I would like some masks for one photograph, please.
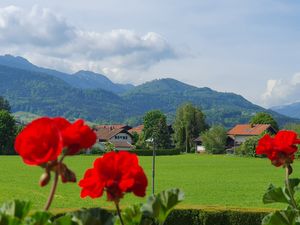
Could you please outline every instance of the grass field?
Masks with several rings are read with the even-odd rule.
[[[167,188],[178,187],[184,190],[186,197],[184,202],[179,206],[185,208],[207,207],[238,208],[269,208],[273,205],[266,205],[262,204],[262,196],[268,185],[271,182],[277,185],[283,185],[284,169],[272,167],[267,159],[245,158],[223,155],[200,155],[188,154],[190,155],[168,156],[161,156],[157,157],[156,183],[156,190],[159,191]],[[0,156],[0,202],[15,198],[31,200],[35,209],[41,209],[46,200],[50,186],[43,188],[39,187],[38,180],[43,170],[38,167],[24,165],[19,156]],[[99,199],[93,200],[89,198],[83,199],[79,197],[80,190],[77,184],[60,184],[51,208],[56,210],[65,209],[74,209],[82,207],[95,207],[97,206],[108,207],[113,204],[105,201],[105,197]],[[78,180],[82,178],[85,169],[90,167],[96,156],[76,156],[67,158],[66,162],[77,174]],[[148,192],[150,195],[151,189],[151,157],[140,157],[140,162],[147,174],[149,182]],[[121,203],[123,206],[134,202],[142,202],[146,200],[129,195]],[[294,166],[295,176],[299,175],[300,162],[295,162]]]

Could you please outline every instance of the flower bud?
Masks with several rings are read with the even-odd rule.
[[[39,185],[42,187],[46,186],[49,182],[51,177],[50,173],[48,172],[44,172],[41,176],[40,178]]]
[[[63,183],[70,182],[76,182],[76,176],[74,172],[67,168],[67,166],[65,164],[61,163],[60,166],[59,173],[61,177],[61,179]]]

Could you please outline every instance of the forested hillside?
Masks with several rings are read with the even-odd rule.
[[[69,83],[59,78],[59,71],[57,77],[41,71],[31,70],[26,61],[23,69],[5,66],[0,66],[0,94],[7,98],[12,106],[14,112],[21,111],[28,112],[40,115],[59,116],[64,116],[70,119],[81,118],[101,123],[105,122],[110,123],[127,123],[134,125],[141,123],[142,118],[147,111],[154,109],[160,109],[167,115],[169,124],[173,121],[176,110],[181,104],[188,102],[192,103],[202,109],[206,115],[208,124],[216,124],[221,123],[227,127],[231,127],[237,123],[245,123],[249,121],[250,117],[257,112],[266,110],[259,106],[253,104],[242,97],[233,93],[224,93],[215,91],[209,88],[199,88],[185,84],[173,79],[165,79],[155,80],[132,88],[122,94],[118,94],[108,91],[103,88],[92,89],[76,88]],[[294,122],[297,120],[269,111],[278,121],[280,125],[289,122]],[[81,76],[85,79],[84,74],[88,74],[94,76],[98,75],[85,71],[81,71]]]

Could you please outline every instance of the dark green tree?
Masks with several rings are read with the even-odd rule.
[[[177,109],[176,114],[174,125],[174,138],[176,142],[176,147],[178,148],[185,149],[186,152],[190,152],[190,150],[193,145],[193,140],[199,136],[199,134],[208,128],[208,126],[205,121],[205,116],[200,109],[196,107],[189,103],[188,103],[181,106]]]
[[[263,136],[259,135],[261,136],[255,136],[247,138],[240,146],[235,149],[235,154],[239,155],[246,156],[256,157],[256,147],[258,143],[259,139]]]
[[[0,148],[1,154],[12,154],[14,153],[13,146],[15,137],[18,131],[17,129],[15,120],[13,116],[6,110],[0,110]]]
[[[256,113],[251,119],[250,122],[251,125],[258,124],[270,124],[277,132],[279,129],[278,125],[275,119],[269,114],[265,112],[260,112]]]
[[[11,108],[9,103],[4,97],[0,96],[0,110],[5,110],[9,112],[11,111]]]
[[[157,110],[154,110],[147,112],[145,116],[144,117],[144,126],[143,133],[144,141],[149,140],[152,142],[154,147],[159,149],[165,148],[169,148],[170,144],[170,135],[168,127],[166,121],[166,117],[161,111]]]
[[[223,126],[219,125],[215,125],[208,130],[201,134],[202,140],[204,146],[206,151],[213,154],[221,154],[225,153],[226,142],[227,138],[226,130]]]
[[[140,137],[138,133],[137,132],[133,132],[132,135],[132,137],[133,141],[132,139],[133,143],[132,144],[134,145],[138,143],[136,142],[138,142]]]

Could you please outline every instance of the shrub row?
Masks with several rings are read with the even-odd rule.
[[[160,149],[156,150],[156,152],[157,157],[158,156],[165,155],[179,155],[181,153],[180,149]],[[146,149],[148,150],[142,149],[136,149],[131,152],[134,153],[138,155],[139,156],[152,156],[153,152],[151,149]]]
[[[171,212],[166,221],[164,225],[260,225],[263,217],[268,213],[265,212],[260,212],[238,211],[208,211],[193,209],[179,210],[179,209]]]

